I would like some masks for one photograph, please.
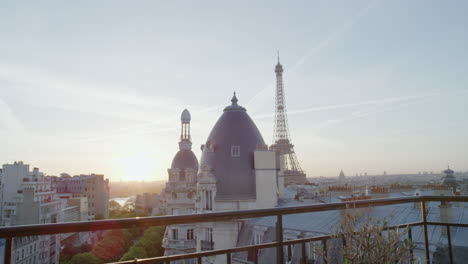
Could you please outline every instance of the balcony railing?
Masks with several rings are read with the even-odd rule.
[[[196,259],[197,263],[201,264],[203,257],[226,255],[226,263],[231,263],[232,255],[237,252],[253,252],[254,263],[258,263],[258,250],[269,248],[276,248],[277,263],[283,263],[285,259],[283,248],[297,245],[301,245],[302,263],[306,263],[306,243],[320,241],[326,252],[327,241],[333,238],[333,235],[325,235],[284,241],[283,236],[283,215],[348,209],[353,208],[361,208],[410,203],[419,203],[422,216],[420,221],[392,226],[386,229],[408,228],[408,238],[412,241],[412,229],[417,226],[422,228],[424,241],[425,263],[430,264],[430,256],[428,234],[428,225],[439,226],[447,230],[448,251],[450,263],[453,263],[451,231],[451,227],[460,227],[467,228],[468,224],[456,223],[428,222],[427,217],[426,202],[468,202],[468,196],[413,196],[415,197],[394,198],[331,203],[292,207],[264,209],[248,210],[172,216],[145,217],[139,218],[66,223],[19,226],[4,227],[0,228],[0,238],[6,238],[5,264],[11,263],[12,239],[16,237],[38,235],[48,235],[75,232],[91,232],[101,230],[119,229],[193,223],[237,220],[262,217],[276,217],[276,241],[268,243],[231,248],[205,251],[178,255],[166,256],[119,262],[120,264],[129,263],[168,263],[172,261],[186,259]]]
[[[168,239],[164,239],[163,243],[164,247],[168,248],[172,248],[185,249],[183,248],[189,249],[196,248],[196,240],[178,240]]]
[[[201,249],[202,251],[213,250],[214,248],[214,242],[212,241],[205,240],[201,240]]]

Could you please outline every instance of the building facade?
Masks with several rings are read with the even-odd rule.
[[[13,164],[5,164],[2,169],[1,184],[1,226],[23,225],[53,223],[62,222],[64,203],[57,195],[53,185],[50,180],[36,167],[31,172],[28,165],[18,161]],[[48,236],[36,236],[15,238],[13,242],[12,259],[14,263],[27,263],[34,260],[32,263],[58,263],[61,237],[53,234]],[[30,247],[36,248],[32,251]]]

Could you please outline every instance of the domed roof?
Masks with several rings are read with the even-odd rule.
[[[184,109],[181,115],[181,121],[185,123],[189,123],[191,119],[191,117],[190,112],[186,109]]]
[[[184,171],[188,168],[194,169],[196,173],[197,172],[199,166],[198,161],[194,153],[189,149],[182,149],[177,152],[178,153],[174,156],[171,167],[172,169],[176,169],[176,168]]]
[[[457,181],[454,175],[454,171],[452,170],[448,167],[447,169],[443,171],[445,174],[445,175],[442,180],[442,184],[446,185],[450,187],[454,187],[458,186],[458,185]]]
[[[202,166],[207,165],[213,169],[213,174],[217,181],[217,188],[216,199],[255,199],[256,195],[255,190],[254,160],[253,153],[258,145],[265,145],[263,138],[255,124],[246,112],[246,109],[238,105],[235,93],[231,105],[225,108],[223,113],[213,128],[207,140],[202,153],[201,162]]]

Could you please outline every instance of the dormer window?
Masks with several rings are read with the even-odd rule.
[[[231,156],[234,157],[239,157],[240,155],[240,146],[231,146]]]

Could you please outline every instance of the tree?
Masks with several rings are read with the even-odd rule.
[[[341,262],[349,264],[360,263],[406,263],[410,261],[412,256],[409,253],[414,246],[408,239],[404,238],[408,231],[408,228],[402,231],[398,229],[388,229],[388,223],[385,218],[381,220],[374,220],[368,216],[360,216],[354,211],[345,210],[342,214],[342,220],[339,229],[335,231],[334,237],[331,242],[332,245],[331,250],[324,254],[321,248],[315,251],[326,258],[329,263],[339,263]]]
[[[123,230],[116,229],[107,231],[103,239],[96,244],[92,251],[93,255],[106,262],[114,261],[119,259],[122,254],[126,249],[129,241],[126,241],[126,236]]]
[[[148,256],[145,249],[141,247],[137,246],[134,246],[130,248],[130,250],[119,260],[122,261],[137,259],[148,258]]]
[[[115,200],[111,200],[109,203],[109,210],[112,211],[120,210],[121,209],[121,205],[117,202]]]
[[[146,229],[143,235],[129,250],[120,260],[122,261],[127,260],[138,258],[144,258],[160,256],[164,255],[164,250],[162,247],[162,241],[164,236],[165,228],[164,226],[158,226],[154,227],[150,227]],[[143,249],[143,251],[140,250]]]
[[[74,256],[71,259],[68,263],[69,264],[80,264],[84,263],[91,264],[101,264],[104,262],[102,261],[91,253],[87,252],[89,253],[81,253]]]

